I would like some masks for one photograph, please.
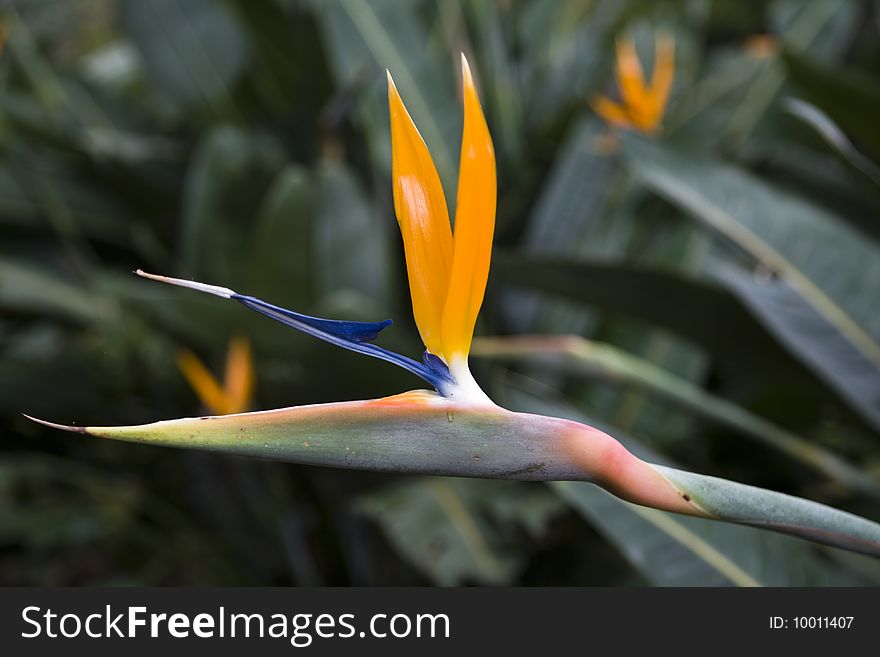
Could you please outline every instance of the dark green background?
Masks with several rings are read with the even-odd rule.
[[[494,264],[477,334],[577,334],[615,348],[581,362],[540,357],[525,363],[472,358],[472,370],[500,405],[590,421],[683,467],[788,492],[880,519],[880,374],[846,329],[820,312],[831,302],[876,343],[880,330],[880,95],[877,3],[827,0],[633,2],[354,0],[14,0],[0,11],[9,32],[0,73],[0,584],[479,584],[566,585],[874,584],[880,580],[879,562],[760,531],[636,510],[589,486],[403,477],[329,470],[100,441],[43,429],[21,418],[21,411],[68,424],[134,424],[203,412],[174,364],[179,349],[191,348],[220,373],[229,336],[241,331],[253,340],[258,380],[255,409],[382,396],[423,385],[401,369],[314,341],[233,304],[140,280],[130,274],[134,268],[203,280],[315,315],[365,320],[394,319],[381,344],[415,357],[419,352],[392,203],[385,68],[389,68],[434,157],[453,206],[461,121],[457,55],[464,50],[475,73],[498,157],[499,196]],[[676,79],[662,139],[611,134],[587,104],[595,93],[613,94],[614,38],[631,34],[649,71],[655,33],[662,28],[676,37]],[[811,466],[802,454],[818,447],[852,466],[835,474]],[[771,34],[773,49],[761,51],[750,38]]]

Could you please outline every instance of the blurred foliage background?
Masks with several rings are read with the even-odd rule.
[[[0,70],[0,584],[348,585],[465,584],[574,585],[839,585],[880,583],[879,562],[774,534],[631,507],[588,485],[405,477],[332,470],[85,439],[31,425],[20,413],[77,424],[131,424],[204,413],[175,362],[182,348],[192,350],[219,374],[233,334],[251,339],[258,378],[254,409],[382,396],[422,385],[400,369],[322,344],[229,303],[136,279],[133,268],[218,283],[309,314],[363,320],[396,319],[383,343],[415,357],[422,349],[411,316],[402,251],[392,207],[385,67],[392,73],[436,160],[451,206],[454,201],[461,119],[457,53],[470,57],[496,147],[500,189],[493,271],[477,335],[546,337],[522,342],[491,338],[476,345],[471,368],[492,397],[505,407],[565,416],[596,424],[651,459],[815,499],[880,521],[880,77],[880,3],[843,0],[712,1],[442,0],[9,0],[1,11],[5,43]],[[648,70],[660,30],[676,40],[676,78],[661,136],[651,138],[609,130],[588,105],[595,93],[614,95],[614,39],[631,35]]]

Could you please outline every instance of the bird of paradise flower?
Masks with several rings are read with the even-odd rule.
[[[593,107],[598,114],[610,124],[650,135],[659,132],[672,85],[674,74],[675,44],[671,35],[661,34],[656,41],[653,73],[649,84],[645,82],[645,77],[639,60],[634,41],[629,37],[621,37],[616,43],[616,76],[621,98],[619,104],[605,96],[597,96],[592,103]]]
[[[688,515],[768,528],[865,553],[880,555],[880,524],[804,499],[642,461],[610,436],[590,426],[558,418],[509,411],[494,404],[469,372],[467,359],[477,315],[485,293],[494,228],[496,189],[494,149],[468,63],[462,56],[464,114],[455,227],[453,234],[440,181],[431,156],[388,73],[388,88],[392,141],[394,206],[403,239],[414,316],[426,349],[420,361],[391,351],[373,342],[392,321],[360,322],[318,318],[291,311],[224,287],[138,272],[140,276],[233,300],[284,324],[341,347],[395,364],[426,380],[435,390],[416,390],[381,399],[320,404],[229,415],[179,419],[138,426],[77,427],[30,419],[55,428],[124,441],[213,450],[300,463],[382,471],[527,480],[572,480],[592,482],[630,502]]]
[[[213,413],[220,415],[241,413],[250,409],[255,385],[254,369],[250,341],[245,337],[238,335],[230,339],[228,347],[224,380],[221,384],[195,354],[188,350],[181,351],[177,358],[178,367],[203,405]]]

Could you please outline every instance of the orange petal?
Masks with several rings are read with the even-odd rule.
[[[441,322],[444,304],[446,300],[453,250],[453,241],[446,202],[439,177],[427,147],[406,109],[389,73],[388,86],[392,147],[392,170],[394,207],[403,238],[414,317],[423,341],[429,351],[439,356],[444,353],[441,335]]]
[[[632,121],[624,107],[603,96],[598,96],[592,101],[592,105],[595,111],[607,122],[614,125],[626,128],[632,127]]]
[[[225,380],[225,394],[227,401],[228,413],[240,413],[249,409],[252,399],[255,379],[250,344],[246,337],[236,336],[230,340],[227,356]]]
[[[198,358],[192,352],[185,350],[178,355],[177,363],[180,370],[185,377],[203,405],[215,414],[222,415],[228,413],[229,404],[225,393],[215,378]]]
[[[467,61],[462,54],[462,68],[464,107],[464,122],[460,161],[454,240],[454,251],[448,296],[443,313],[442,336],[447,362],[458,356],[466,356],[469,350],[476,319],[483,300],[489,269],[495,220],[497,188],[494,149]]]
[[[650,93],[652,102],[652,107],[655,123],[659,124],[667,104],[674,76],[675,58],[675,45],[673,37],[668,34],[661,34],[657,40],[655,50],[655,60]]]
[[[645,86],[642,68],[636,50],[634,42],[630,37],[617,39],[617,78],[623,101],[632,110],[643,107],[645,103]]]

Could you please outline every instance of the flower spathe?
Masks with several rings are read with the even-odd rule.
[[[674,77],[675,46],[673,38],[667,34],[660,34],[656,40],[654,66],[650,84],[646,84],[643,72],[633,40],[629,37],[618,38],[616,49],[616,76],[621,98],[620,104],[604,96],[598,96],[592,101],[593,108],[604,120],[613,125],[652,135],[659,131]]]
[[[231,299],[287,325],[341,347],[392,362],[430,382],[440,394],[454,400],[492,404],[470,373],[467,360],[477,316],[482,304],[488,276],[495,219],[497,189],[494,150],[468,63],[462,54],[464,119],[454,234],[451,227],[445,196],[433,161],[388,72],[388,90],[392,145],[392,170],[394,207],[403,239],[414,317],[426,349],[421,363],[371,343],[392,321],[358,322],[317,318],[291,311],[223,287],[138,272],[142,276]]]

